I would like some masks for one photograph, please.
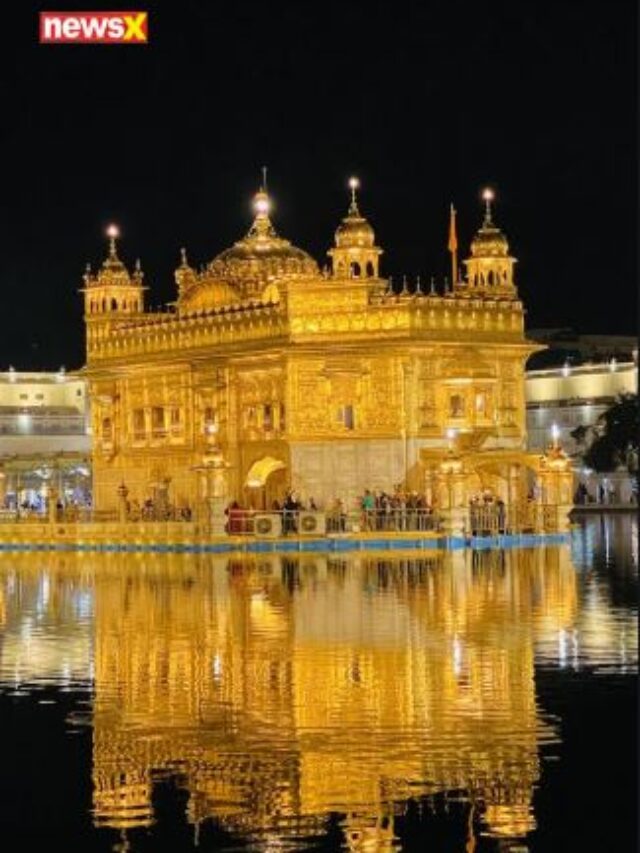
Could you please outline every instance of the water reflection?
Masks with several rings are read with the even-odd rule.
[[[6,690],[48,682],[93,684],[93,706],[86,720],[93,726],[93,815],[96,826],[128,830],[154,823],[153,786],[164,776],[174,776],[188,793],[187,816],[195,828],[209,818],[261,849],[303,849],[307,840],[323,834],[331,813],[341,814],[344,849],[375,851],[399,849],[394,822],[410,798],[425,796],[427,804],[448,791],[465,800],[469,851],[480,833],[506,839],[522,838],[536,828],[532,797],[541,775],[541,750],[556,749],[557,727],[536,702],[535,666],[636,666],[637,624],[629,610],[617,618],[595,581],[595,595],[574,547],[575,570],[569,546],[521,550],[441,553],[417,557],[359,556],[342,560],[319,556],[227,558],[204,555],[15,556],[0,572],[1,678]]]

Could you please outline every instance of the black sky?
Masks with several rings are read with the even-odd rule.
[[[479,192],[488,183],[498,191],[496,218],[509,237],[530,326],[571,326],[583,332],[634,334],[636,327],[636,10],[631,2],[501,0],[497,2],[328,3],[260,4],[185,0],[168,5],[124,4],[150,11],[150,46],[40,46],[37,41],[37,8],[22,3],[0,57],[2,201],[0,283],[4,292],[0,369],[79,367],[84,349],[79,288],[85,262],[96,264],[104,258],[104,228],[112,219],[122,226],[122,255],[130,262],[140,255],[155,306],[174,299],[173,272],[184,244],[193,263],[206,262],[244,233],[250,223],[250,199],[266,163],[278,230],[322,261],[346,206],[345,180],[354,172],[362,179],[361,207],[374,224],[387,276],[447,274],[447,217],[450,200],[457,204],[462,253],[480,220]],[[109,7],[105,1],[74,6],[81,9]]]

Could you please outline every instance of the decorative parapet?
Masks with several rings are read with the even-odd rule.
[[[288,330],[286,314],[281,306],[270,303],[251,302],[180,315],[170,312],[146,316],[142,318],[112,326],[107,336],[96,342],[90,353],[91,359],[121,358],[154,353],[184,351],[196,348],[235,344],[263,339],[270,340],[285,335]]]

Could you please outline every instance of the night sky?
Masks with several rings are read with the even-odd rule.
[[[582,332],[634,334],[636,329],[636,11],[632,2],[515,2],[309,3],[183,2],[177,4],[123,4],[125,8],[149,9],[149,46],[40,46],[37,40],[37,8],[19,4],[10,32],[3,23],[0,89],[2,99],[0,284],[4,298],[0,369],[75,368],[83,364],[81,276],[88,260],[95,267],[105,255],[104,229],[111,220],[122,226],[121,254],[128,263],[140,256],[154,306],[175,298],[173,274],[183,244],[193,265],[207,262],[247,231],[262,164],[268,165],[276,229],[322,262],[347,203],[346,181],[351,173],[362,178],[361,208],[375,227],[385,275],[442,278],[448,272],[447,235],[449,202],[457,206],[462,257],[481,218],[480,191],[488,183],[497,193],[496,219],[509,238],[530,327],[571,326]],[[43,8],[109,9],[109,4],[84,2]]]

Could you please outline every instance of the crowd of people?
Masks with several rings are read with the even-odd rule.
[[[486,491],[472,496],[469,502],[469,518],[472,536],[487,535],[497,532],[504,535],[506,529],[506,507],[503,500],[489,491]]]
[[[148,498],[141,503],[136,499],[130,501],[126,501],[126,512],[128,520],[133,521],[191,521],[193,514],[191,509],[188,505],[176,506],[169,502],[158,501],[154,502],[153,498]]]
[[[395,490],[393,494],[382,491],[374,491],[366,489],[360,499],[361,519],[361,526],[364,531],[410,531],[417,530],[421,531],[433,529],[437,524],[437,514],[434,505],[428,502],[426,496],[415,491],[406,492],[400,489]]]
[[[322,506],[312,497],[304,501],[295,490],[289,490],[282,501],[274,500],[269,508],[262,511],[280,514],[282,521],[282,534],[286,535],[298,533],[300,512],[324,512],[327,533],[345,533],[349,531],[425,531],[437,528],[437,514],[434,507],[428,503],[425,497],[417,492],[404,492],[397,489],[393,494],[367,489],[357,500],[352,510],[348,510],[344,500],[336,498]],[[242,506],[236,499],[224,510],[227,517],[225,528],[229,534],[253,533],[253,517],[256,511]]]

